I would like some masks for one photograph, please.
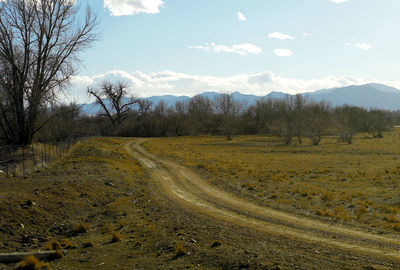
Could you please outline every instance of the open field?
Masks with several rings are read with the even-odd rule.
[[[385,134],[384,139],[372,139],[361,136],[357,137],[352,145],[337,143],[336,137],[325,139],[320,146],[310,146],[307,141],[302,145],[284,145],[276,137],[260,136],[239,136],[228,142],[223,137],[196,137],[157,139],[148,140],[144,145],[150,152],[170,159],[197,170],[213,184],[223,189],[262,205],[302,215],[337,223],[360,227],[366,230],[397,235],[400,230],[400,219],[399,214],[400,202],[399,187],[400,165],[399,161],[400,153],[400,129]]]
[[[63,246],[64,238],[74,246],[65,258],[51,262],[51,269],[166,269],[205,268],[212,269],[225,265],[238,265],[252,257],[254,253],[244,254],[246,241],[233,253],[231,246],[226,245],[226,241],[232,241],[227,232],[217,230],[223,223],[212,223],[206,218],[200,221],[180,208],[152,195],[148,187],[148,177],[138,162],[125,151],[125,144],[133,139],[122,139],[100,138],[78,143],[64,159],[53,164],[48,168],[28,175],[24,178],[0,179],[0,253],[20,251],[33,251],[46,249],[52,241],[58,241]],[[275,252],[276,261],[260,260],[271,265],[275,262],[280,263],[280,253]],[[16,269],[16,264],[0,264],[0,269]],[[186,252],[187,256],[177,257],[176,246]],[[215,241],[222,241],[222,247],[210,248]],[[244,257],[231,258],[241,252]],[[253,236],[247,241],[255,241]]]
[[[390,191],[390,184],[395,188],[396,179],[391,166],[396,163],[396,150],[393,146],[398,135],[397,130],[377,142],[379,146],[374,147],[375,140],[357,139],[353,146],[341,145],[332,139],[317,147],[301,146],[283,146],[274,138],[249,136],[236,138],[231,142],[215,137],[176,138],[139,140],[135,139],[105,138],[92,139],[79,143],[61,160],[40,171],[35,172],[23,178],[0,179],[0,252],[33,251],[55,245],[49,241],[58,240],[62,246],[69,242],[74,246],[66,257],[51,262],[51,269],[309,269],[395,269],[399,261],[398,248],[400,241],[392,222],[384,220],[372,230],[373,210],[378,221],[381,215],[396,217],[396,190]],[[329,173],[313,171],[326,160],[342,159],[343,178],[351,171],[350,154],[363,149],[365,158],[359,163],[373,165],[365,168],[367,175],[380,170],[371,159],[375,150],[387,163],[383,174],[381,192],[373,197],[373,181],[359,176],[358,183],[365,183],[362,191],[356,191],[358,186],[348,179],[329,184],[329,176],[340,169],[330,168]],[[346,204],[342,207],[355,218],[343,220],[337,215],[327,216],[317,213],[317,209],[335,212],[341,196],[356,193],[353,204],[370,194],[369,200],[383,209],[365,205],[366,212],[359,218],[348,209],[354,209]],[[289,192],[295,185],[303,191],[308,187],[320,188],[321,194],[303,196],[299,193]],[[310,167],[308,172],[295,177],[289,177],[312,162],[311,153],[315,153],[315,167]],[[0,264],[0,269],[15,269],[15,264]],[[292,159],[298,155],[303,157],[303,164],[297,163]],[[337,190],[328,198],[321,198],[331,189]],[[281,165],[279,178],[272,178]],[[390,194],[394,195],[389,199],[377,200]],[[327,176],[319,181],[313,175]],[[294,161],[285,165],[284,157]],[[159,156],[149,153],[146,149],[156,152]],[[261,163],[267,158],[274,162]]]

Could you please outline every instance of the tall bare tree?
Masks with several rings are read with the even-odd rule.
[[[46,119],[39,124],[37,120],[40,107],[45,107],[57,100],[57,93],[65,87],[77,69],[79,62],[79,53],[88,48],[97,37],[96,29],[99,22],[88,7],[86,10],[86,14],[82,21],[79,13],[80,7],[72,0],[6,0],[0,2],[0,94],[1,98],[0,105],[0,128],[5,139],[8,143],[29,144],[35,134],[50,119]]]
[[[118,134],[120,126],[130,110],[132,105],[138,103],[138,99],[131,95],[129,93],[127,84],[120,82],[113,84],[109,82],[103,82],[99,89],[87,88],[87,93],[95,97],[96,103],[100,105],[103,110],[103,115],[107,117],[110,121],[113,126],[115,134]]]
[[[221,126],[223,134],[226,136],[227,140],[231,140],[234,132],[234,122],[238,115],[241,109],[241,104],[237,101],[234,100],[232,95],[230,94],[221,94],[220,96],[216,98],[215,103],[217,113],[220,115],[222,123],[222,126]]]

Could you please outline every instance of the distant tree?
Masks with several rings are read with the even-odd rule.
[[[188,103],[184,101],[177,101],[175,105],[175,109],[172,113],[171,115],[172,121],[172,133],[176,136],[183,136],[187,128],[187,125]]]
[[[383,132],[388,131],[391,127],[393,122],[391,117],[389,113],[387,111],[376,109],[372,109],[370,110],[369,110],[362,122],[364,123],[363,128],[362,126],[362,131],[371,135],[372,137],[377,138],[383,138]]]
[[[306,99],[300,94],[296,94],[295,96],[290,98],[289,103],[290,109],[293,115],[293,131],[295,136],[297,137],[299,144],[302,144],[302,140],[301,138],[303,134],[305,121],[304,110],[305,107],[307,103]]]
[[[22,0],[6,0],[0,2],[0,129],[7,143],[21,144],[25,145],[31,143],[33,136],[54,116],[50,115],[38,123],[39,112],[57,101],[57,93],[66,86],[77,69],[79,62],[79,53],[88,48],[97,37],[96,30],[98,22],[88,7],[85,17],[79,14],[79,6],[72,0],[38,0],[34,1]]]
[[[189,134],[201,134],[206,133],[210,131],[213,119],[213,115],[214,111],[213,108],[213,104],[209,98],[198,95],[190,99],[188,106],[189,131]]]
[[[307,137],[309,137],[314,145],[318,145],[321,142],[322,136],[326,134],[327,130],[331,124],[331,107],[328,103],[324,102],[312,102],[305,106],[304,111],[304,131]]]
[[[38,134],[39,134],[40,140],[47,141],[62,141],[75,134],[85,134],[88,129],[87,125],[83,131],[81,126],[79,125],[79,121],[81,114],[81,108],[75,103],[71,103],[69,104],[65,104],[57,105],[47,109],[40,114],[38,118],[48,119],[52,115],[54,116],[45,127],[40,130]]]
[[[305,99],[301,95],[291,96],[287,95],[285,99],[274,100],[274,109],[276,117],[274,123],[275,128],[278,132],[280,137],[284,138],[286,144],[290,144],[292,140],[292,137],[297,137],[299,143],[302,144],[301,138],[304,127],[304,108],[306,104]]]
[[[260,133],[266,133],[270,131],[270,129],[272,122],[274,118],[274,101],[271,99],[266,99],[262,98],[258,100],[257,100],[255,105],[254,106],[254,114],[255,120],[257,123],[257,127]]]
[[[333,120],[335,124],[337,130],[339,134],[339,137],[342,142],[346,142],[351,145],[353,136],[358,133],[361,129],[362,120],[366,118],[366,110],[358,107],[345,105],[340,107],[335,108],[333,116]]]
[[[143,137],[147,137],[154,136],[153,134],[152,113],[152,109],[153,105],[151,101],[143,99],[139,99],[141,100],[138,100],[138,106],[136,124],[135,131],[133,135],[136,136]]]
[[[226,136],[227,140],[231,140],[234,132],[234,125],[238,115],[241,109],[241,104],[237,101],[234,100],[232,94],[221,94],[216,98],[215,103],[216,111],[219,115],[221,120],[221,128],[224,135]]]
[[[133,105],[139,102],[137,98],[129,94],[127,84],[120,82],[113,84],[109,82],[103,82],[99,89],[91,88],[87,88],[87,93],[92,96],[96,98],[96,103],[100,105],[103,111],[102,115],[108,118],[112,125],[114,130],[115,134],[119,134],[119,130],[120,126],[127,116]]]
[[[172,113],[172,109],[168,108],[166,104],[162,99],[155,107],[153,111],[154,130],[154,135],[158,137],[163,137],[167,136],[169,128],[170,128],[170,117],[169,117]]]
[[[266,133],[266,131],[259,128],[259,124],[256,119],[255,106],[251,106],[244,110],[243,112],[238,119],[238,123],[237,127],[238,133],[243,134],[249,134]]]

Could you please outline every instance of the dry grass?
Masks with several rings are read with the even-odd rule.
[[[74,226],[73,231],[76,234],[80,234],[87,233],[90,229],[90,224],[86,223],[79,223]]]
[[[119,229],[121,229],[125,227],[126,225],[127,224],[123,221],[120,221],[119,224]]]
[[[237,269],[248,262],[250,268],[271,269],[293,269],[293,261],[301,269],[311,269],[323,264],[326,269],[350,269],[364,260],[370,264],[398,265],[391,262],[334,252],[318,255],[314,254],[314,245],[294,242],[293,240],[249,231],[237,226],[221,226],[221,222],[182,211],[182,207],[154,195],[148,182],[149,178],[145,168],[124,150],[124,146],[134,139],[95,138],[77,144],[65,158],[38,172],[28,176],[29,179],[16,179],[16,181],[0,181],[0,247],[7,252],[42,249],[46,239],[61,239],[68,237],[77,247],[61,260],[57,260],[51,263],[52,268],[57,269],[149,269],[180,269],[197,267],[203,269]],[[218,177],[208,177],[221,187],[227,183],[238,183],[235,187],[247,196],[255,195],[261,203],[282,200],[281,195],[278,190],[266,188],[260,190],[260,184],[255,177],[232,178],[226,168],[221,168]],[[127,224],[122,230],[118,230],[123,239],[123,243],[110,244],[111,233],[103,233],[104,224],[112,224],[115,231],[122,219]],[[295,195],[303,199],[320,194],[320,189],[311,190],[293,180],[294,188],[298,188],[299,193]],[[71,229],[80,222],[90,223],[90,232],[71,236]],[[188,255],[173,259],[175,252],[173,244],[181,240]],[[39,239],[39,242],[21,243],[15,239],[21,239],[26,235]],[[217,248],[210,248],[211,243],[220,238],[224,240],[224,244]],[[390,208],[382,209],[388,217],[397,215],[396,210]],[[20,207],[29,199],[36,203],[34,207],[24,208]],[[248,167],[243,175],[257,173],[258,169]],[[363,200],[363,205],[371,214],[369,201]],[[336,194],[332,200],[340,198],[341,194]],[[14,265],[6,265],[6,269],[12,269]],[[240,183],[250,184],[241,188]],[[260,150],[266,147],[262,141]],[[105,182],[112,182],[113,186],[106,185]],[[177,236],[177,230],[185,233]],[[222,138],[218,143],[226,143]],[[231,192],[233,186],[227,185]],[[209,171],[201,170],[206,175]],[[63,241],[58,240],[62,247]],[[355,204],[355,210],[359,204]]]
[[[113,232],[111,242],[113,243],[122,241],[122,236],[117,232]]]
[[[50,264],[42,261],[40,261],[35,257],[31,255],[32,256],[28,256],[22,261],[18,263],[17,269],[22,270],[41,270],[50,269]]]
[[[378,227],[383,230],[396,230],[395,221],[384,219],[387,214],[398,215],[400,205],[400,198],[397,193],[400,188],[399,178],[400,174],[400,147],[393,147],[399,144],[400,129],[396,129],[385,134],[383,139],[370,139],[361,135],[356,137],[352,145],[338,143],[335,137],[325,138],[320,146],[310,146],[307,141],[302,145],[283,145],[278,138],[267,136],[239,136],[229,142],[222,137],[208,136],[154,139],[145,142],[144,146],[151,152],[177,161],[184,165],[197,169],[212,183],[224,189],[257,202],[262,205],[267,205],[283,210],[305,215],[315,214],[315,217],[337,220],[359,226]]]
[[[61,243],[56,240],[52,240],[54,241],[50,241],[46,243],[44,248],[46,249],[44,250],[59,250],[63,247],[61,247]]]
[[[47,250],[56,250],[67,249],[71,249],[76,248],[68,239],[64,239],[60,241],[54,240],[47,242],[44,247],[46,251]]]
[[[183,243],[178,242],[177,244],[176,242],[175,249],[175,256],[178,257],[184,256],[187,252],[183,244]]]

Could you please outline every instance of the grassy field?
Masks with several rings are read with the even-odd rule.
[[[400,129],[385,133],[383,139],[366,138],[361,135],[356,137],[351,145],[340,143],[333,137],[324,139],[320,146],[312,146],[306,141],[301,145],[285,146],[277,137],[261,136],[237,136],[231,141],[227,141],[222,137],[193,137],[154,139],[147,141],[144,145],[150,152],[178,161],[182,164],[199,170],[211,183],[261,204],[301,215],[357,226],[379,233],[395,233],[400,230],[400,218],[399,214],[400,202],[400,161]]]
[[[323,265],[328,269],[359,269],[374,262],[386,263],[366,256],[356,256],[352,253],[320,245],[316,251],[315,243],[262,233],[194,212],[154,191],[154,186],[157,182],[126,150],[125,146],[135,140],[128,138],[95,138],[76,144],[64,158],[44,168],[22,177],[0,179],[0,252],[32,251],[62,247],[69,248],[69,254],[62,259],[50,262],[51,269],[315,269]],[[277,138],[262,136],[250,136],[238,137],[229,142],[219,137],[203,137],[150,139],[144,143],[146,147],[159,155],[166,156],[194,168],[214,184],[260,205],[267,205],[301,215],[350,224],[385,233],[397,233],[399,199],[397,179],[399,173],[397,143],[400,131],[389,132],[382,140],[357,138],[352,145],[338,144],[334,138],[326,140],[319,146],[283,146]],[[16,269],[16,264],[0,264],[0,269]]]
[[[270,236],[265,237],[256,232],[243,230],[239,227],[186,211],[176,204],[154,194],[149,185],[149,176],[136,160],[125,151],[125,145],[134,139],[108,138],[97,138],[77,143],[63,159],[23,177],[8,178],[0,177],[0,253],[23,251],[34,251],[47,249],[68,248],[68,256],[50,262],[50,269],[234,269],[251,266],[252,269],[289,269],[301,264],[306,269],[313,269],[314,254],[309,255],[310,244],[296,244],[296,254],[287,256],[293,249],[292,241]],[[326,257],[333,252],[329,249],[325,252],[321,250],[321,260],[333,270],[339,261]],[[0,270],[16,269],[16,264],[0,264]]]

